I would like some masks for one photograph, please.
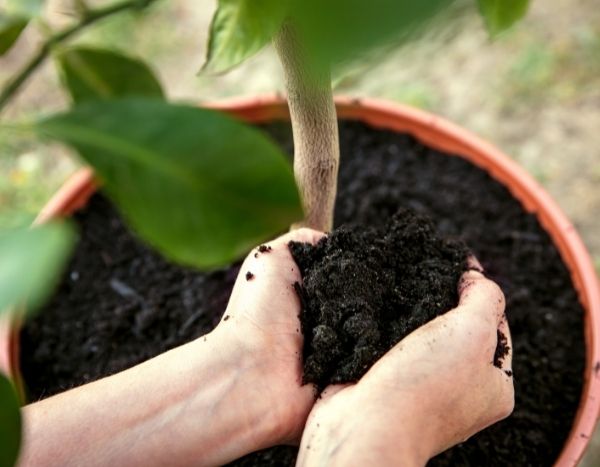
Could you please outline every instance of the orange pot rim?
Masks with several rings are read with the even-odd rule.
[[[442,118],[414,108],[377,99],[337,97],[336,102],[339,117],[343,119],[359,120],[374,127],[409,133],[430,147],[461,157],[485,170],[495,179],[508,188],[527,210],[535,214],[554,242],[570,272],[573,282],[585,311],[584,319],[586,352],[586,361],[583,390],[578,410],[569,436],[554,467],[576,466],[581,458],[593,433],[600,411],[600,287],[591,257],[576,230],[557,204],[535,180],[515,162],[496,148],[468,131]],[[39,213],[36,223],[45,222],[56,217],[67,216],[84,206],[89,198],[98,189],[92,170],[86,167],[73,175]],[[275,94],[256,97],[227,99],[223,101],[202,103],[203,107],[221,110],[245,121],[255,123],[290,118],[284,97]],[[0,368],[7,370],[19,385],[20,380],[19,361],[18,322],[8,323],[4,320],[0,325]]]

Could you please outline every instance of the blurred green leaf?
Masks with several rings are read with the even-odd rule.
[[[25,17],[30,19],[41,15],[43,11],[45,0],[5,0],[5,9],[8,13],[12,15]]]
[[[8,310],[12,305],[23,304],[30,310],[42,304],[57,282],[75,239],[75,235],[71,227],[63,222],[55,222],[32,228],[11,230],[0,233],[0,313]]]
[[[11,48],[27,25],[28,20],[22,17],[16,16],[12,17],[0,16],[0,56],[5,54]]]
[[[484,18],[487,27],[490,33],[493,37],[510,27],[524,16],[528,10],[529,0],[478,0],[479,8],[481,13]]]
[[[21,421],[18,397],[10,381],[4,375],[0,373],[0,466],[5,467],[10,467],[15,465],[18,457],[21,438]]]
[[[38,124],[41,133],[74,146],[85,160],[93,166],[104,182],[106,190],[141,236],[172,259],[185,264],[206,268],[223,265],[237,258],[258,243],[283,230],[302,217],[300,203],[291,168],[279,148],[260,132],[216,111],[171,104],[153,99],[124,99],[112,101],[87,102],[67,113],[55,116]]]
[[[202,70],[215,73],[226,71],[242,62],[257,52],[269,42],[282,24],[287,12],[288,0],[219,0],[217,9],[213,18],[210,28],[206,60]]]
[[[413,37],[418,33],[438,14],[455,1],[453,0],[373,0],[367,4],[364,0],[293,0],[290,11],[312,59],[329,63],[337,63],[355,59],[372,48],[404,41]]]
[[[83,47],[75,47],[57,53],[57,60],[63,75],[64,82],[76,104],[86,100],[105,99],[118,97],[133,96],[162,97],[163,92],[160,84],[148,65],[141,61],[113,51]]]

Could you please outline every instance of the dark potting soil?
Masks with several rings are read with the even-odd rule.
[[[462,238],[477,255],[489,276],[501,286],[507,299],[507,314],[513,338],[513,366],[517,405],[512,416],[432,460],[430,466],[548,466],[554,463],[568,435],[580,398],[584,361],[583,312],[567,271],[552,243],[533,215],[526,213],[506,189],[476,167],[456,157],[449,157],[426,147],[409,136],[376,130],[355,122],[341,122],[341,166],[335,225],[347,223],[378,227],[384,225],[399,207],[409,207],[432,218],[443,236]],[[75,218],[81,229],[81,240],[60,287],[50,304],[22,329],[21,363],[32,400],[40,399],[131,366],[212,330],[222,314],[238,270],[237,266],[207,274],[171,265],[135,239],[105,199],[97,195]],[[285,466],[294,464],[296,448],[280,447],[241,458],[237,465]],[[268,129],[290,152],[291,138],[288,124],[271,124]]]
[[[304,283],[295,285],[302,305],[300,317],[304,341],[303,359],[304,363],[303,382],[315,384],[320,391],[330,384],[357,382],[378,359],[412,331],[458,304],[457,282],[467,267],[468,250],[463,243],[440,238],[430,220],[407,209],[401,209],[382,227],[342,226],[316,244],[293,242],[289,244],[292,255],[299,267]]]

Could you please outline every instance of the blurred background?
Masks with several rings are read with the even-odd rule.
[[[474,8],[458,8],[448,14],[454,20],[409,45],[372,56],[358,67],[349,64],[336,77],[336,93],[383,98],[412,105],[439,114],[490,141],[521,164],[550,192],[577,227],[594,258],[596,267],[600,272],[600,5],[597,0],[535,0],[526,19],[492,43]],[[72,42],[102,45],[126,51],[152,64],[172,100],[194,102],[283,91],[281,73],[273,51],[268,48],[232,72],[218,77],[197,76],[203,59],[209,22],[215,7],[215,1],[163,0],[142,15],[127,14],[100,22]],[[0,229],[28,223],[49,197],[80,164],[74,155],[58,145],[42,143],[24,134],[0,132]],[[2,120],[27,120],[65,107],[68,101],[58,86],[58,78],[50,59],[5,110]],[[43,38],[43,34],[31,25],[11,52],[0,59],[0,86],[29,57]],[[48,27],[55,29],[72,22],[74,15],[73,0],[48,0],[45,9]],[[600,436],[598,432],[583,466],[600,466]],[[87,1],[92,5],[109,4],[110,0]]]

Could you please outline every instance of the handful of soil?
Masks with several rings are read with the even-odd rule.
[[[341,226],[315,245],[290,241],[290,251],[300,270],[304,284],[294,284],[301,301],[301,324],[304,337],[304,383],[314,383],[320,392],[329,384],[354,382],[361,378],[377,360],[403,338],[420,326],[455,307],[458,302],[457,284],[461,275],[467,268],[468,249],[463,243],[439,237],[431,221],[411,211],[403,209],[396,214],[384,229]]]

